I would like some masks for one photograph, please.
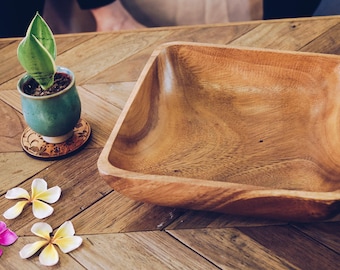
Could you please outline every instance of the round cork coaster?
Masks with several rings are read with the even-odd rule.
[[[76,126],[75,125],[73,136],[64,142],[60,143],[48,143],[43,140],[42,136],[35,132],[31,128],[27,127],[24,131],[21,138],[21,144],[24,151],[30,155],[37,158],[46,159],[54,159],[64,157],[73,153],[80,149],[89,140],[91,133],[91,128],[88,122],[84,119],[80,119]]]

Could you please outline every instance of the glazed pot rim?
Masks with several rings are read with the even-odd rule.
[[[33,78],[27,73],[26,73],[18,80],[17,85],[17,89],[21,95],[27,98],[32,99],[38,99],[40,100],[45,99],[49,99],[53,97],[61,95],[65,92],[69,90],[75,83],[75,77],[73,72],[68,68],[60,66],[57,67],[57,72],[63,73],[68,75],[71,77],[71,81],[69,85],[64,89],[54,94],[42,96],[34,96],[24,93],[23,89],[22,91],[22,86],[24,82],[26,82],[29,78]]]

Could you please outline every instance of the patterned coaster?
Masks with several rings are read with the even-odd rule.
[[[31,128],[27,127],[24,131],[21,138],[21,144],[24,151],[30,155],[37,158],[46,159],[53,159],[63,157],[72,153],[84,146],[90,137],[91,133],[91,128],[88,122],[81,118],[75,127],[73,136],[64,142],[55,144],[51,143],[48,143],[43,140],[42,136],[35,132]]]

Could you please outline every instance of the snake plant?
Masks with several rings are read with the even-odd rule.
[[[43,18],[42,18],[37,11],[28,28],[26,35],[20,43],[17,50],[17,54],[19,62],[30,76],[38,82],[41,88],[45,90],[52,86],[54,82],[54,76],[56,72],[56,66],[55,62],[56,56],[56,43],[52,32],[50,28]]]

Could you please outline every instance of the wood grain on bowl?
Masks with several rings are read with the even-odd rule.
[[[177,42],[162,45],[152,54],[139,79],[98,161],[99,172],[112,188],[133,199],[160,205],[297,221],[318,220],[328,218],[340,212],[340,56],[269,50],[195,43]]]

